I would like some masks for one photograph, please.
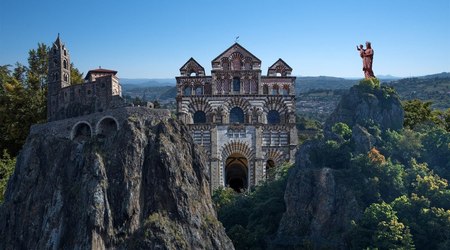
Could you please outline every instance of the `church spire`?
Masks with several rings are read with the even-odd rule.
[[[54,43],[54,45],[56,45],[59,49],[61,47],[62,43],[60,39],[60,33],[58,33],[57,37]]]

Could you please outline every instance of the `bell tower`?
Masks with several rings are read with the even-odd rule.
[[[70,86],[71,75],[70,74],[70,57],[67,49],[60,39],[59,34],[51,48],[49,54],[49,59],[48,66],[49,64],[48,75],[48,89],[47,112],[47,119],[50,121],[54,119],[59,108],[59,101],[60,89]]]

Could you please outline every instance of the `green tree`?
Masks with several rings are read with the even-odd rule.
[[[375,249],[414,249],[414,246],[411,233],[408,226],[399,221],[396,213],[390,205],[384,202],[371,204],[364,212],[363,217],[355,229],[355,238],[353,241],[354,247],[361,249],[361,248],[366,249],[366,248]]]
[[[82,73],[76,68],[72,62],[71,62],[70,66],[71,76],[71,85],[80,84],[82,84],[84,81],[83,73]]]
[[[341,122],[334,124],[332,127],[332,131],[343,139],[346,140],[350,139],[352,135],[352,131],[350,127],[347,124]]]
[[[421,134],[409,129],[405,129],[401,131],[388,130],[384,132],[383,139],[383,146],[381,147],[382,151],[386,156],[391,157],[393,161],[398,161],[405,165],[413,158],[419,158],[421,155],[423,147],[421,140]]]
[[[42,43],[38,43],[37,49],[31,49],[28,54],[28,67],[16,62],[15,68],[11,71],[10,65],[6,65],[0,66],[0,121],[0,148],[1,152],[6,149],[11,156],[16,156],[25,141],[32,124],[40,123],[46,121],[47,86],[48,68],[48,59],[49,47]],[[82,74],[72,65],[72,76],[75,82],[82,80]]]
[[[29,64],[27,73],[28,73],[27,79],[28,87],[35,90],[40,89],[44,89],[47,85],[48,63],[49,51],[49,47],[42,43],[38,43],[38,49],[32,49],[29,51],[28,64]]]
[[[432,102],[423,102],[417,99],[413,100],[408,100],[403,102],[402,105],[404,109],[405,113],[404,123],[404,127],[411,129],[413,129],[419,125],[426,123],[430,123],[435,124],[440,126],[444,126],[443,121],[439,118],[440,113],[439,111],[435,111],[431,108]]]
[[[431,207],[431,201],[427,198],[413,193],[410,197],[403,195],[394,200],[391,204],[397,213],[400,221],[409,226],[414,239],[415,246],[419,249],[448,249],[443,246],[450,244],[450,210],[445,210],[441,208]]]
[[[2,203],[4,199],[4,194],[6,190],[7,183],[9,179],[12,174],[15,167],[16,159],[11,157],[7,152],[8,151],[4,150],[3,155],[0,159],[0,203]]]

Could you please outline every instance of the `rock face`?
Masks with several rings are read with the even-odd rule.
[[[200,149],[195,146],[185,127],[169,117],[159,120],[148,110],[141,108],[139,112],[120,122],[120,129],[107,137],[96,136],[80,142],[42,132],[31,134],[19,156],[15,172],[9,182],[4,204],[0,206],[0,249],[202,249],[233,249],[232,244],[218,220],[212,205],[207,177],[206,158]]]
[[[337,181],[335,175],[340,173],[328,168],[312,169],[305,169],[295,168],[289,178],[285,193],[286,211],[283,216],[279,226],[276,239],[273,243],[273,248],[278,249],[347,249],[346,238],[346,234],[351,228],[351,220],[357,219],[361,214],[361,210],[351,190]]]
[[[393,91],[390,91],[389,88],[383,86],[378,89],[371,89],[369,90],[364,86],[360,84],[352,87],[347,94],[343,96],[337,107],[327,120],[325,127],[329,127],[338,122],[343,122],[352,127],[356,124],[365,125],[370,120],[380,125],[382,130],[388,128],[395,129],[401,129],[403,126],[404,112],[397,94]]]

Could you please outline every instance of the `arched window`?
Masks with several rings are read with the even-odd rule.
[[[233,70],[241,70],[242,64],[240,59],[238,58],[234,58],[232,62]]]
[[[273,95],[278,95],[279,93],[279,89],[278,85],[273,85],[272,92]]]
[[[289,85],[284,85],[282,89],[282,95],[289,95]]]
[[[194,124],[205,123],[206,123],[206,115],[204,111],[196,111],[194,114],[193,121],[194,119]]]
[[[195,89],[195,95],[203,95],[203,86],[197,86]]]
[[[191,94],[191,87],[190,86],[186,86],[184,89],[184,96],[190,96]]]
[[[226,58],[222,58],[221,63],[222,61],[222,69],[225,70],[229,70],[229,63],[228,58],[224,57]]]
[[[230,123],[244,123],[244,113],[242,109],[238,107],[235,107],[230,110]]]
[[[68,82],[68,76],[65,72],[64,74],[63,78],[64,76],[64,81]]]
[[[197,76],[197,72],[193,71],[195,70],[190,70],[189,74],[187,74],[191,77],[194,76]]]
[[[263,93],[264,95],[268,95],[269,94],[269,90],[267,85],[264,85],[263,88]]]
[[[274,110],[270,110],[267,115],[267,118],[268,124],[279,124],[280,122],[280,115],[278,111]]]
[[[233,91],[236,92],[240,92],[240,78],[238,77],[234,77],[233,80]]]
[[[67,69],[67,61],[65,60],[63,60],[63,65],[64,69]]]
[[[275,168],[275,164],[273,160],[272,159],[268,159],[266,163],[266,180],[270,181],[274,180],[276,175]]]

